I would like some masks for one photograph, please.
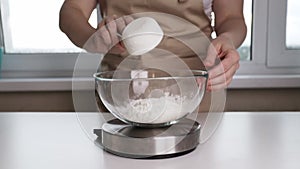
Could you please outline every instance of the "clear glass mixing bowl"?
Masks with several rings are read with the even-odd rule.
[[[208,75],[207,71],[195,70],[187,70],[165,71],[154,69],[147,70],[125,70],[111,71],[95,73],[94,77],[96,81],[96,90],[101,100],[107,109],[117,118],[124,122],[135,126],[146,127],[157,127],[168,126],[174,124],[189,114],[195,111],[198,111],[198,107],[203,97],[205,91]]]

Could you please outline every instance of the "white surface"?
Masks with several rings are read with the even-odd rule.
[[[231,113],[225,113],[223,120],[216,133],[207,143],[198,146],[196,150],[189,154],[175,158],[159,160],[135,160],[118,157],[104,152],[91,141],[82,131],[74,113],[0,113],[0,169],[15,169],[19,168],[26,169],[66,169],[70,168],[75,169],[123,169],[127,168],[134,169],[197,169],[201,168],[210,169],[233,169],[237,168],[250,169],[300,169],[300,164],[299,160],[300,154],[300,113],[298,112],[280,112],[276,113],[268,112],[246,113],[235,112]],[[93,116],[93,114],[84,114],[87,116]]]

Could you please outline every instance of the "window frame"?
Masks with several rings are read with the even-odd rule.
[[[288,0],[283,1],[281,0],[273,0],[269,2],[269,16],[276,15],[279,17],[274,17],[270,18],[268,25],[269,25],[268,38],[268,42],[274,42],[272,43],[268,43],[268,54],[267,56],[268,60],[267,65],[270,67],[300,67],[300,49],[288,49],[286,46],[286,38],[287,10]],[[286,58],[287,59],[282,59],[282,58]],[[284,23],[286,24],[281,24]]]
[[[241,61],[239,69],[234,77],[233,81],[229,87],[230,88],[294,88],[300,87],[300,67],[289,66],[281,67],[270,67],[269,62],[272,62],[273,57],[271,57],[274,47],[271,43],[278,42],[273,39],[272,38],[270,42],[270,36],[279,31],[278,28],[270,25],[270,21],[276,20],[276,18],[285,18],[287,13],[281,12],[274,13],[274,9],[271,10],[269,9],[275,5],[280,5],[281,0],[254,0],[253,3],[252,40],[251,47],[251,51],[252,61]],[[283,33],[281,33],[285,35],[285,28]],[[285,57],[280,55],[279,55],[281,57]]]
[[[300,87],[300,67],[269,67],[269,56],[273,53],[269,50],[273,48],[270,42],[270,34],[277,30],[271,29],[270,24],[274,20],[279,17],[283,17],[282,13],[272,15],[274,11],[269,9],[275,4],[280,2],[282,0],[253,0],[252,42],[251,49],[252,61],[241,61],[240,64],[241,64],[240,68],[235,75],[229,89],[240,88],[275,88],[280,87],[291,88]],[[57,90],[57,85],[54,79],[49,80],[49,77],[55,77],[59,80],[64,79],[69,85],[69,90],[72,90],[72,72],[77,59],[78,53],[49,53],[21,54],[10,54],[4,53],[2,60],[2,73],[12,73],[28,72],[35,80],[29,85],[28,83],[28,90],[39,90],[39,88],[36,84],[42,85],[39,83],[34,83],[37,81],[42,82],[48,86],[48,90]],[[2,24],[0,21],[0,46],[4,45]],[[9,90],[13,90],[14,80],[10,81],[6,79],[5,85],[11,84]],[[1,86],[1,79],[0,81],[0,90],[7,90]],[[28,78],[24,77],[23,80],[28,82]],[[84,80],[89,81],[94,79],[88,78]],[[0,3],[0,10],[4,5]],[[20,84],[23,78],[19,78],[19,82]],[[80,81],[84,81],[83,79],[79,79]]]

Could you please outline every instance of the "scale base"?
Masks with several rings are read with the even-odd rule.
[[[186,118],[181,120],[177,123],[173,125],[168,127],[154,128],[145,128],[135,127],[127,124],[117,119],[114,119],[107,122],[102,126],[102,129],[94,129],[94,133],[99,137],[95,140],[96,144],[100,144],[103,148],[106,151],[119,156],[130,158],[157,159],[174,157],[186,154],[192,151],[196,148],[199,143],[200,129],[201,128],[199,123],[195,121]]]

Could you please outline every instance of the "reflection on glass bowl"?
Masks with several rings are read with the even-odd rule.
[[[208,75],[206,71],[196,70],[176,70],[164,71],[156,69],[151,69],[147,70],[132,70],[126,71],[124,70],[101,72],[93,74],[96,81],[96,88],[98,95],[105,106],[113,115],[124,122],[135,126],[146,127],[157,127],[168,126],[177,122],[190,113],[197,111],[199,105],[203,97],[205,91]]]

